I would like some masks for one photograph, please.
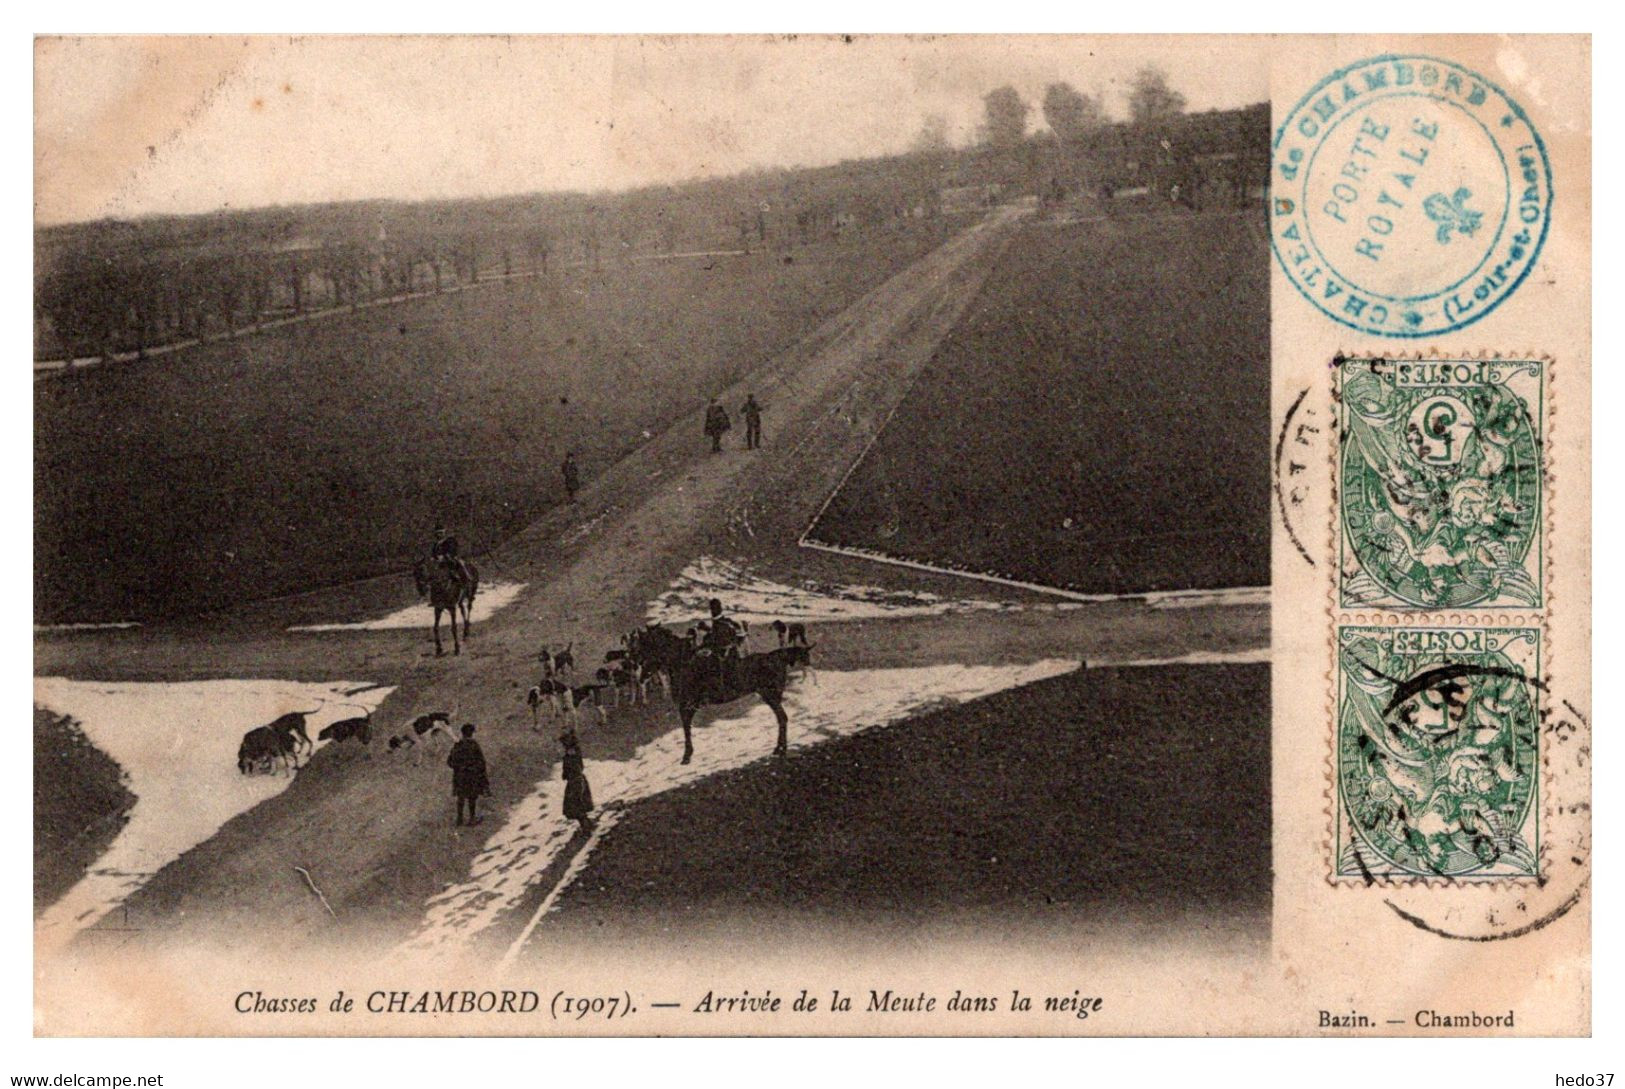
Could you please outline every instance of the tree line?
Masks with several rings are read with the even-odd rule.
[[[938,178],[911,156],[798,170],[777,170],[611,195],[567,194],[410,204],[366,202],[71,225],[36,231],[36,358],[96,358],[144,353],[157,346],[231,336],[279,320],[516,275],[549,275],[564,265],[598,269],[617,261],[687,251],[780,249],[868,231],[934,212]]]
[[[1047,85],[1037,106],[1048,132],[1028,132],[1035,108],[1013,85],[997,87],[982,96],[983,115],[972,146],[988,152],[1023,153],[1029,169],[1028,190],[1051,204],[1081,192],[1107,199],[1126,189],[1144,190],[1154,196],[1190,206],[1247,205],[1267,182],[1269,127],[1268,105],[1188,115],[1186,99],[1157,67],[1145,67],[1135,74],[1127,91],[1127,120],[1113,121],[1099,96],[1092,96],[1061,80]],[[913,145],[917,154],[938,155],[953,152],[944,117],[926,117]]]
[[[1048,132],[1028,134],[1034,108],[1010,85],[986,93],[979,139],[971,147],[953,147],[945,118],[928,116],[909,153],[812,168],[775,169],[616,194],[557,194],[411,203],[373,201],[78,224],[36,231],[36,358],[141,356],[154,347],[230,336],[280,320],[517,275],[549,275],[565,264],[592,269],[640,256],[728,250],[756,253],[905,228],[915,219],[943,215],[943,192],[955,187],[1009,194],[1030,193],[1053,205],[1081,192],[1109,196],[1127,187],[1192,204],[1212,197],[1241,202],[1264,180],[1269,142],[1267,103],[1244,110],[1186,115],[1185,100],[1155,69],[1144,69],[1129,88],[1129,121],[1113,123],[1100,100],[1059,81],[1047,86],[1039,104]]]
[[[104,358],[120,352],[141,355],[157,345],[230,336],[278,320],[422,292],[438,292],[454,284],[469,284],[484,276],[513,274],[519,268],[545,271],[553,246],[551,235],[538,231],[497,245],[474,236],[431,237],[379,244],[328,238],[284,246],[209,244],[193,247],[163,247],[82,237],[45,255],[35,279],[36,318],[52,331],[55,349],[70,358]]]

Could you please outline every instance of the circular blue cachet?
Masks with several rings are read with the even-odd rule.
[[[1544,145],[1523,110],[1496,85],[1461,65],[1425,56],[1379,56],[1350,65],[1326,77],[1287,114],[1273,142],[1269,209],[1272,246],[1286,274],[1299,292],[1333,320],[1362,332],[1393,337],[1427,337],[1461,328],[1485,316],[1516,289],[1534,266],[1548,230],[1552,197],[1551,169]]]

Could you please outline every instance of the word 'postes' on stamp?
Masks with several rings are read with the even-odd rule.
[[[1340,449],[1336,461],[1339,531],[1339,605],[1349,607],[1533,609],[1543,605],[1545,365],[1535,360],[1342,359],[1337,368]]]
[[[1534,627],[1472,628],[1339,626],[1337,635],[1337,723],[1335,768],[1338,804],[1334,868],[1336,879],[1459,879],[1536,878],[1539,870],[1539,691],[1541,632]]]
[[[1522,109],[1495,84],[1455,63],[1422,56],[1388,56],[1365,60],[1330,74],[1293,108],[1276,134],[1272,155],[1271,238],[1281,265],[1297,289],[1329,317],[1362,333],[1421,338],[1462,327],[1482,318],[1515,290],[1534,266],[1548,228],[1552,195],[1551,169],[1543,143]]]

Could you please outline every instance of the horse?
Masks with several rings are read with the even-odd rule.
[[[472,562],[462,561],[457,564],[445,564],[427,557],[418,561],[414,568],[414,577],[419,596],[428,595],[433,609],[433,631],[437,658],[444,654],[440,633],[440,620],[442,611],[449,612],[455,654],[460,654],[457,620],[460,611],[463,621],[462,639],[468,639],[472,605],[478,590],[479,580],[478,570]]]
[[[657,624],[650,624],[641,630],[630,633],[624,638],[629,657],[637,666],[644,680],[658,680],[666,697],[671,698],[671,678],[677,667],[692,656],[694,648],[689,642]]]
[[[728,669],[719,687],[713,662],[691,652],[670,672],[672,696],[680,716],[684,737],[682,764],[690,764],[693,753],[691,725],[695,713],[701,705],[731,703],[751,693],[757,694],[772,711],[779,725],[775,755],[784,756],[788,750],[787,731],[788,717],[783,707],[783,698],[791,667],[809,665],[811,646],[786,646],[769,652],[744,655]],[[685,642],[672,636],[674,643],[687,647]]]

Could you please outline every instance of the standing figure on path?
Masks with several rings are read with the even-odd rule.
[[[761,407],[755,400],[753,394],[749,394],[740,411],[746,422],[746,437],[747,449],[759,449],[761,442]]]
[[[481,748],[473,739],[476,727],[472,724],[464,724],[461,729],[462,737],[449,751],[447,763],[452,770],[452,790],[457,803],[457,816],[455,825],[464,825],[464,811],[466,806],[470,826],[480,824],[482,820],[476,813],[478,797],[490,793],[485,760]]]
[[[584,763],[577,737],[573,729],[568,729],[560,738],[563,749],[563,778],[566,784],[563,802],[563,813],[566,818],[578,821],[584,832],[590,828],[590,815],[594,807],[590,786],[584,772]]]
[[[580,486],[579,474],[573,451],[568,452],[562,466],[563,479],[569,502],[574,502]]]
[[[705,419],[705,434],[710,437],[712,444],[712,452],[721,452],[722,448],[721,442],[722,436],[732,426],[725,409],[714,397],[708,406]]]

